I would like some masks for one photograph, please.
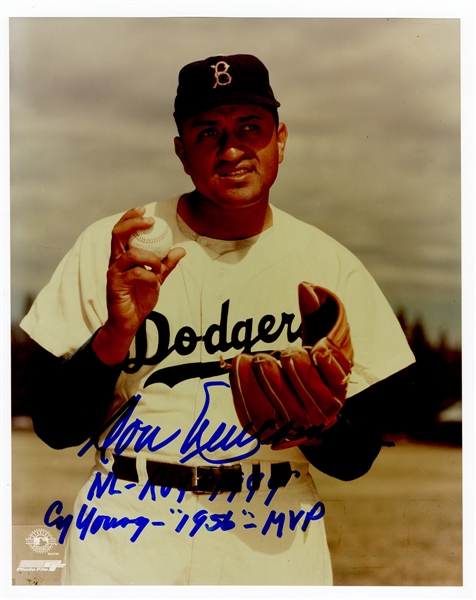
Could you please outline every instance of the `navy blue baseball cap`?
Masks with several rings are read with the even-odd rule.
[[[187,119],[203,111],[230,104],[257,104],[276,108],[281,105],[276,99],[269,82],[269,73],[264,64],[255,56],[246,54],[239,54],[227,56],[221,55],[215,56],[188,64],[182,68],[179,74],[179,81],[174,106],[174,119],[179,127]]]

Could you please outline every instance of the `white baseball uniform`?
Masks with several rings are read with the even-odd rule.
[[[131,348],[129,362],[117,381],[112,412],[131,398],[138,400],[134,410],[114,434],[103,433],[92,476],[79,493],[67,539],[65,584],[239,585],[332,585],[332,574],[319,498],[308,469],[309,463],[298,448],[276,451],[244,437],[233,406],[227,373],[219,369],[220,356],[228,360],[240,352],[279,349],[300,344],[297,285],[305,280],[335,292],[346,308],[356,362],[349,385],[349,397],[409,365],[414,359],[394,314],[370,275],[355,256],[324,233],[273,207],[273,226],[248,241],[226,242],[198,236],[183,223],[176,213],[178,198],[148,205],[147,211],[166,220],[173,230],[174,245],[184,247],[187,253],[162,286],[159,301]],[[109,259],[111,231],[120,214],[92,224],[65,257],[21,325],[37,343],[59,357],[74,353],[106,320],[106,272]],[[245,484],[242,492],[205,495],[147,486],[146,460],[195,466],[242,463]],[[136,458],[139,483],[117,480],[111,489],[110,473],[113,453]],[[272,492],[267,486],[271,463],[290,462],[293,472],[289,484]],[[253,463],[259,462],[264,477],[259,492],[247,487]],[[48,512],[50,525],[62,512],[58,504]]]

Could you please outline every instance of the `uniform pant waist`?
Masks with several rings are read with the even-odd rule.
[[[198,494],[208,494],[224,492],[241,492],[243,483],[243,472],[241,464],[212,466],[201,466],[195,467],[183,465],[146,460],[146,465],[148,481],[151,485],[169,487],[191,491]],[[113,473],[119,479],[139,483],[139,478],[135,458],[114,454]],[[290,479],[293,472],[289,462],[271,463],[271,477],[268,483],[269,488],[285,487]],[[261,482],[260,463],[252,464],[252,489],[258,490]]]

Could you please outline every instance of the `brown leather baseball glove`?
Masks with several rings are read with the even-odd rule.
[[[344,307],[336,295],[326,289],[304,282],[297,287],[302,324],[302,347],[291,347],[281,352],[249,354],[239,354],[231,361],[230,382],[236,411],[241,424],[245,430],[265,444],[272,444],[273,449],[281,449],[301,444],[319,444],[322,431],[334,424],[345,400],[348,381],[353,362],[353,350]]]

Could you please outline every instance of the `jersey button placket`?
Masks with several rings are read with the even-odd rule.
[[[224,282],[227,280],[228,273],[227,270],[223,268],[219,268],[217,272],[218,279]],[[225,298],[225,292],[224,290],[220,285],[217,290],[217,292],[216,296],[218,300],[223,301]]]
[[[211,266],[203,281],[201,293],[201,306],[202,322],[200,336],[205,336],[208,329],[211,325],[218,325],[220,321],[223,303],[230,298],[229,288],[230,284],[229,269],[223,267],[223,263],[214,260]],[[210,358],[203,343],[201,345],[201,360],[209,362]],[[217,333],[213,339],[213,343],[217,342]]]

